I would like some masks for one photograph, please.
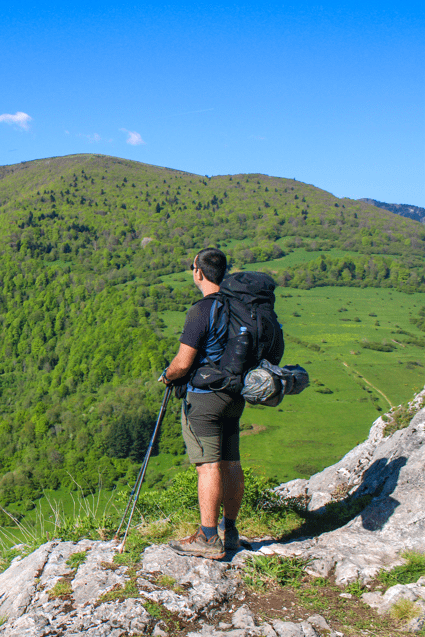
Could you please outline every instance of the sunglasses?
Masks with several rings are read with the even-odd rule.
[[[190,267],[190,268],[192,271],[196,269],[196,270],[199,268],[192,263]]]

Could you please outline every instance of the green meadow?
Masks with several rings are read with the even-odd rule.
[[[277,287],[276,292],[276,311],[283,325],[286,345],[283,363],[290,364],[299,363],[308,369],[311,386],[299,396],[286,396],[278,408],[247,406],[242,417],[241,445],[243,462],[281,481],[308,476],[337,461],[354,446],[365,439],[374,420],[392,407],[409,400],[425,384],[423,346],[406,343],[410,335],[420,341],[421,333],[408,319],[417,315],[424,302],[423,294],[408,294],[381,288],[325,287],[305,290]],[[164,333],[177,339],[184,322],[185,312],[161,311]],[[266,269],[274,271],[290,258],[292,265],[316,256],[302,249],[268,264]],[[191,280],[191,273],[163,277],[165,282],[175,286]],[[389,344],[392,351],[379,351],[363,347],[367,343]],[[252,269],[262,269],[262,264],[255,264]]]

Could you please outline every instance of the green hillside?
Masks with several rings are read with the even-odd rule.
[[[236,268],[269,269],[281,287],[277,293],[279,314],[287,315],[289,306],[278,299],[307,298],[317,291],[323,304],[330,288],[345,295],[379,288],[405,298],[416,324],[409,324],[409,314],[388,318],[392,331],[402,331],[388,351],[384,342],[391,335],[371,330],[353,332],[365,319],[347,314],[336,330],[367,365],[375,365],[384,355],[412,367],[412,374],[391,400],[407,399],[423,379],[420,361],[423,351],[419,293],[425,291],[425,228],[420,224],[359,201],[337,198],[324,191],[294,180],[257,175],[218,176],[211,178],[101,155],[76,155],[0,167],[0,319],[2,327],[0,354],[0,504],[8,506],[20,500],[24,509],[46,488],[73,487],[75,479],[86,491],[96,488],[100,478],[106,487],[132,480],[149,438],[162,392],[155,379],[176,351],[176,334],[187,307],[198,297],[186,272],[195,252],[208,244],[223,248]],[[364,437],[377,409],[386,405],[380,394],[359,402],[361,426],[351,437],[343,434],[330,454],[322,453],[314,465],[307,456],[288,464],[276,455],[263,463],[268,474],[301,475],[348,450],[354,436]],[[286,325],[288,355],[320,367],[327,347],[318,337],[310,314],[318,299],[305,314],[291,306],[294,322]],[[158,470],[151,480],[168,480],[167,466],[183,463],[183,448],[179,428],[179,401],[172,401],[159,444]],[[245,412],[247,432],[252,423],[280,431],[284,424],[284,411]],[[323,416],[337,407],[333,388],[328,396],[317,391]],[[304,405],[314,422],[315,403],[300,398],[299,408]],[[252,441],[266,438],[261,432],[245,436],[247,453]],[[391,303],[387,296],[382,301],[382,315],[391,314]],[[328,304],[331,313],[349,301],[345,298]],[[318,384],[326,371],[318,371]],[[338,354],[327,352],[329,360]]]

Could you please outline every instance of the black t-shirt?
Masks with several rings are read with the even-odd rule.
[[[215,300],[206,296],[191,307],[188,311],[182,333],[180,337],[180,342],[195,349],[200,350],[205,342],[208,334],[210,323],[210,317],[212,306],[214,301]]]

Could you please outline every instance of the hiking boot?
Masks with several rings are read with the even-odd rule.
[[[238,531],[236,527],[230,528],[226,530],[225,525],[224,519],[222,519],[218,526],[218,534],[222,541],[224,545],[225,550],[232,551],[236,551],[239,549],[245,549],[252,550],[252,546],[249,542],[244,539],[240,539]]]
[[[200,527],[194,535],[182,540],[173,540],[169,542],[169,546],[176,552],[181,555],[202,557],[212,559],[220,559],[225,557],[225,551],[221,540],[217,534],[208,540]]]
[[[218,533],[224,545],[225,550],[230,550],[235,551],[242,547],[239,538],[239,534],[237,528],[235,527],[228,529],[222,529],[219,525],[218,529]]]

